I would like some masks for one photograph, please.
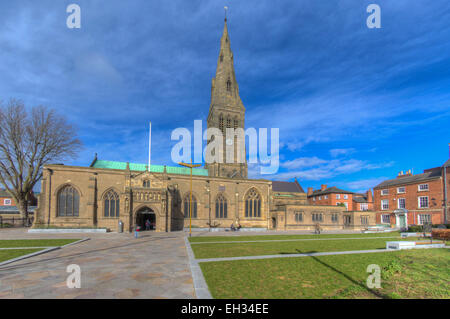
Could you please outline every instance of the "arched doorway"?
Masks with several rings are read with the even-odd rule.
[[[272,217],[272,228],[275,229],[276,229],[277,225],[276,218],[274,217]]]
[[[156,228],[156,215],[154,211],[151,208],[147,207],[142,207],[136,212],[135,221],[135,226],[140,226],[141,230],[146,230],[146,226],[145,225],[147,220],[149,220],[150,224],[150,230],[155,230]]]

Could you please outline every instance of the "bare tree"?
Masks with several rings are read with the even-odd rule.
[[[12,99],[6,106],[0,104],[0,182],[6,190],[14,199],[22,216],[28,220],[28,199],[36,183],[41,179],[43,166],[49,163],[75,157],[81,147],[81,143],[76,136],[76,129],[68,123],[64,117],[57,115],[55,111],[43,106],[33,107],[28,113],[22,101]]]

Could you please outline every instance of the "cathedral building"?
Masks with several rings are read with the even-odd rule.
[[[138,226],[144,227],[145,221],[150,220],[152,230],[166,232],[186,229],[191,224],[194,229],[221,229],[240,224],[245,229],[260,229],[291,230],[298,229],[311,230],[319,223],[323,229],[362,229],[375,224],[375,217],[371,216],[365,223],[361,223],[361,219],[339,206],[318,206],[308,204],[307,195],[297,180],[293,182],[282,182],[263,179],[249,179],[247,163],[237,161],[237,137],[229,138],[225,135],[226,128],[245,128],[245,108],[239,96],[239,89],[234,69],[234,59],[230,44],[230,39],[225,19],[215,77],[212,79],[211,101],[207,123],[208,128],[217,128],[223,132],[223,153],[219,149],[220,156],[225,156],[226,145],[235,147],[234,162],[221,161],[205,164],[204,168],[193,168],[192,173],[192,201],[190,201],[190,169],[185,167],[158,165],[150,165],[102,160],[96,157],[88,167],[47,164],[44,169],[38,208],[35,214],[34,227],[38,227],[105,228],[111,231],[118,231],[121,223],[125,231],[131,231]]]

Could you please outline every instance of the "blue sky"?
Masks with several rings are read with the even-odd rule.
[[[78,127],[84,148],[77,159],[65,164],[88,166],[97,152],[100,159],[146,163],[147,159],[147,128],[149,119],[153,124],[152,163],[172,165],[170,151],[175,142],[170,140],[170,132],[177,127],[192,128],[194,119],[206,119],[210,103],[211,79],[215,72],[223,23],[224,5],[229,5],[228,23],[240,94],[246,108],[246,127],[280,127],[281,165],[279,173],[265,178],[283,180],[298,178],[304,187],[319,187],[322,182],[355,191],[362,191],[396,175],[398,171],[412,169],[416,172],[443,164],[448,157],[450,110],[450,3],[446,0],[425,1],[345,0],[316,1],[310,0],[250,1],[150,1],[146,0],[120,1],[112,0],[30,1],[0,2],[0,99],[6,101],[13,97],[21,99],[29,106],[43,104],[56,109]],[[82,28],[77,30],[66,28],[66,8],[72,2],[81,6]],[[368,29],[366,8],[372,2],[381,6],[381,29]],[[259,177],[256,167],[250,167],[251,177]]]

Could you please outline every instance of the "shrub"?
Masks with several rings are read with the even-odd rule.
[[[388,264],[382,269],[381,274],[382,278],[385,280],[389,278],[393,275],[397,273],[401,273],[402,267],[402,266],[398,261],[394,260]]]
[[[408,228],[408,232],[423,232],[423,226],[419,225],[410,225]]]

